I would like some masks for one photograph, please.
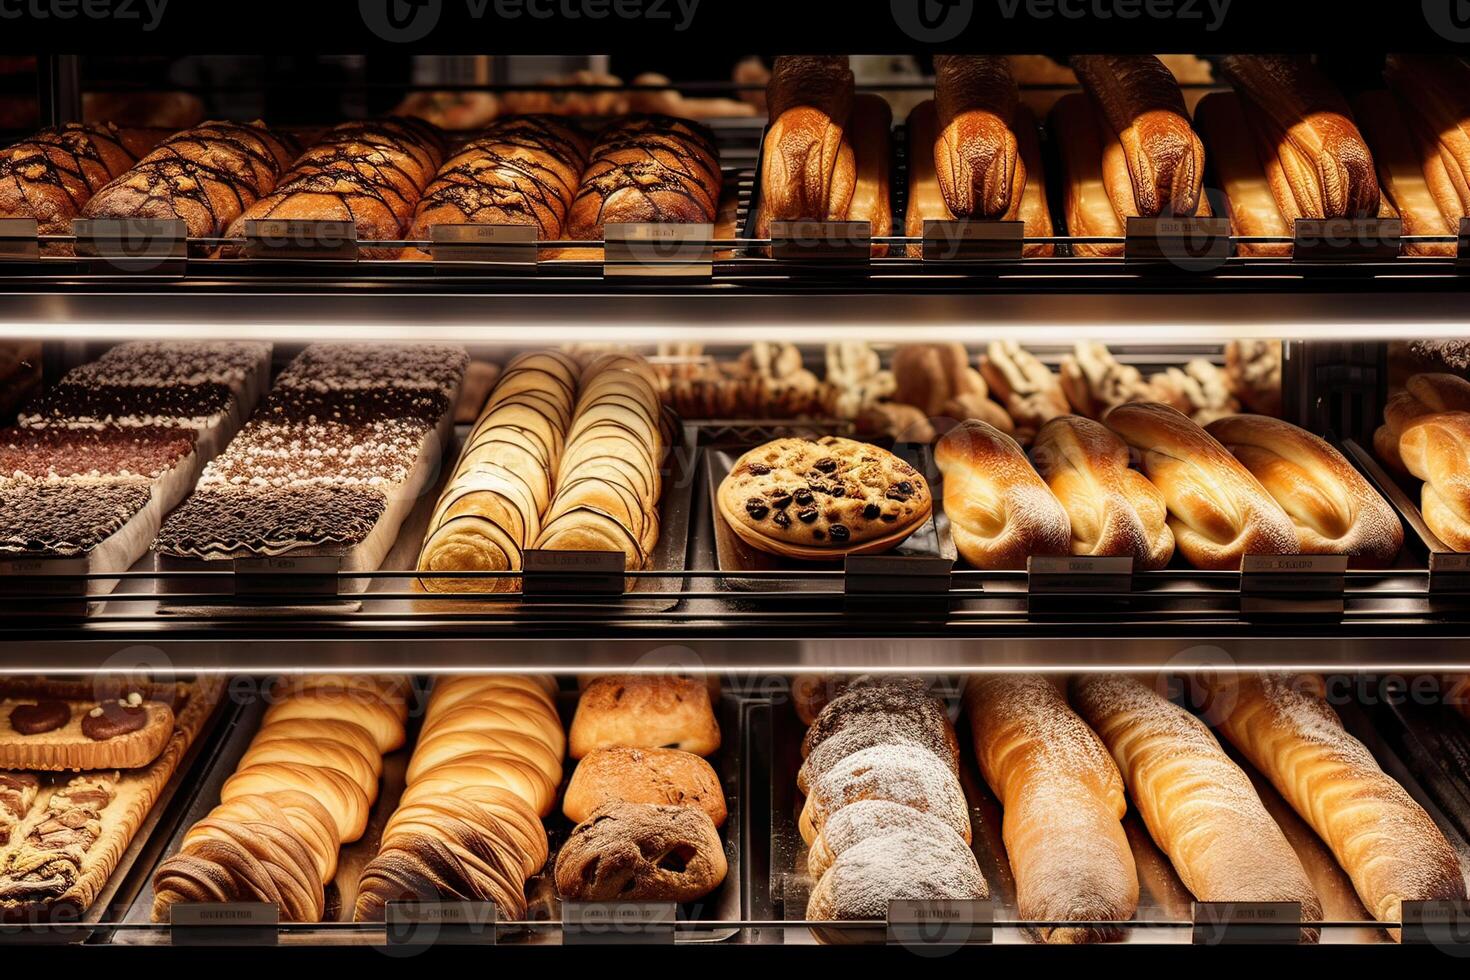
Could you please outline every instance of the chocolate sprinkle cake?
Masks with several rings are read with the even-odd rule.
[[[340,545],[348,548],[364,540],[373,529],[388,503],[381,490],[365,487],[315,486],[302,488],[213,488],[196,492],[168,516],[152,548],[155,552],[183,558],[223,558],[253,554],[270,555],[301,548]]]
[[[388,419],[362,424],[287,422],[258,417],[247,425],[222,455],[209,464],[199,482],[200,490],[218,487],[299,487],[313,485],[396,485],[408,480],[429,427],[418,420]]]
[[[74,478],[109,481],[159,478],[195,451],[196,433],[191,429],[154,426],[127,427],[105,425],[93,428],[11,428],[0,431],[0,480],[54,480]]]
[[[234,403],[234,391],[227,385],[215,382],[134,385],[72,380],[70,374],[61,383],[45,392],[22,413],[22,424],[29,426],[68,425],[113,423],[123,425],[200,425],[229,411]]]
[[[152,491],[148,481],[122,484],[73,483],[51,484],[13,483],[0,490],[0,553],[57,555],[69,557],[85,554],[123,527],[149,503]]]
[[[277,387],[270,392],[262,413],[278,422],[370,424],[391,419],[416,419],[422,421],[426,430],[446,413],[450,406],[450,397],[439,390],[383,385],[379,387],[330,389]]]
[[[323,393],[370,389],[378,397],[390,388],[437,393],[447,399],[456,393],[469,362],[468,355],[462,348],[443,345],[382,346],[376,345],[314,344],[298,355],[276,380],[276,395],[294,389]]]

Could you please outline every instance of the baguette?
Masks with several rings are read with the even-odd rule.
[[[1379,215],[1380,193],[1372,155],[1356,125],[1347,102],[1305,57],[1230,55],[1220,62],[1224,73],[1245,99],[1247,118],[1259,145],[1278,205],[1286,221],[1293,222],[1298,218],[1365,218]]]
[[[1460,218],[1470,214],[1470,94],[1470,67],[1459,57],[1395,54],[1388,57],[1386,79],[1399,96],[1411,126],[1428,152],[1423,158],[1427,181],[1443,216],[1451,224],[1457,226]]]
[[[761,212],[758,217],[757,234],[767,238],[771,221],[820,220],[843,220],[849,211],[855,189],[857,165],[847,128],[854,103],[854,79],[846,57],[802,57],[777,57],[767,89],[770,123],[763,141],[761,184]]]
[[[885,99],[873,93],[856,96],[849,126],[849,135],[854,151],[856,170],[854,191],[847,216],[847,220],[868,222],[872,237],[885,237],[892,234],[893,226],[890,191],[892,112]],[[873,254],[879,257],[889,255],[889,246],[874,245]]]
[[[1094,674],[1075,677],[1070,687],[1072,704],[1107,746],[1126,783],[1130,797],[1155,842],[1166,855],[1193,896],[1201,902],[1299,902],[1303,921],[1321,921],[1323,908],[1296,853],[1266,809],[1246,773],[1226,755],[1206,724],[1131,676]],[[1303,929],[1303,939],[1316,941],[1318,929]]]
[[[294,140],[269,130],[261,123],[208,122],[170,137],[128,171],[99,190],[82,209],[82,217],[117,219],[183,219],[189,237],[219,237],[249,207],[271,191],[295,154]]]
[[[1362,92],[1353,102],[1356,116],[1372,150],[1384,199],[1402,221],[1404,236],[1444,236],[1458,234],[1458,219],[1451,225],[1426,176],[1426,170],[1433,164],[1443,165],[1433,145],[1425,145],[1405,122],[1405,108],[1392,93],[1384,91]],[[1404,254],[1410,256],[1454,257],[1457,251],[1455,242],[1405,245]]]
[[[1022,193],[1028,179],[1014,129],[1019,90],[1004,57],[939,55],[934,58],[936,115],[939,130],[932,149],[936,174],[947,209],[957,218],[1014,220],[1019,213]]]
[[[1397,557],[1403,542],[1403,527],[1396,513],[1346,458],[1324,439],[1283,421],[1256,415],[1237,415],[1215,420],[1205,430],[1227,447],[1286,512],[1296,527],[1299,553],[1348,555],[1355,567],[1385,567]]]
[[[1131,556],[1138,570],[1155,570],[1167,565],[1174,552],[1174,537],[1167,521],[1167,509],[1161,492],[1142,475],[1129,467],[1128,446],[1101,423],[1068,414],[1046,423],[1037,434],[1032,455],[1037,471],[1064,507],[1070,520],[1072,555]]]
[[[1283,217],[1250,131],[1240,96],[1233,92],[1214,92],[1205,96],[1196,106],[1195,121],[1206,142],[1215,177],[1224,193],[1232,236],[1292,238],[1293,229]],[[1294,249],[1290,243],[1245,243],[1237,246],[1237,255],[1253,257],[1290,257]]]
[[[1119,142],[1124,152],[1132,199],[1138,216],[1196,215],[1201,201],[1205,159],[1204,146],[1193,130],[1179,85],[1167,67],[1154,56],[1081,55],[1071,58],[1072,67],[1097,106],[1112,138]]]
[[[1053,108],[1050,117],[1051,130],[1059,146],[1063,168],[1063,196],[1067,234],[1074,238],[1122,238],[1125,229],[1108,191],[1103,169],[1104,139],[1099,122],[1085,95],[1073,93],[1060,98]],[[1082,257],[1116,257],[1123,255],[1123,245],[1114,243],[1100,244],[1071,244],[1072,255]]]
[[[721,193],[722,178],[714,136],[705,126],[692,121],[660,116],[628,116],[610,125],[598,138],[567,219],[568,233],[575,240],[601,240],[605,222],[713,223]]]
[[[1121,821],[1127,809],[1123,781],[1108,751],[1047,678],[1038,675],[994,674],[972,677],[963,694],[982,775],[1003,806],[1002,834],[1016,887],[1018,910],[1022,920],[1075,923],[1124,921],[1134,916],[1140,889],[1133,857]],[[1034,930],[1040,940],[1050,943],[1112,942],[1123,935],[1117,926],[1049,925]]]
[[[1313,675],[1219,673],[1205,677],[1207,706],[1223,734],[1263,774],[1329,847],[1370,913],[1383,922],[1401,922],[1401,904],[1406,901],[1466,899],[1466,888],[1459,861],[1437,825],[1403,787],[1384,773],[1368,749],[1347,732],[1326,699],[1323,679]]]
[[[296,159],[271,193],[252,204],[229,226],[227,237],[243,236],[247,220],[353,221],[358,241],[401,239],[423,192],[443,160],[443,134],[430,124],[415,118],[390,118],[374,121],[342,123],[331,130]],[[367,257],[395,258],[401,249],[366,249]]]

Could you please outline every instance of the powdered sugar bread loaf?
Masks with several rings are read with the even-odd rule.
[[[1121,823],[1126,807],[1123,781],[1107,749],[1048,679],[1039,675],[997,674],[972,677],[964,696],[981,773],[1004,807],[1002,834],[1015,882],[1020,918],[1029,921],[1080,923],[1123,921],[1134,916],[1140,889],[1133,856]],[[1078,924],[1037,928],[1038,938],[1049,943],[1085,943],[1120,939],[1119,928]]]
[[[969,848],[951,825],[936,815],[894,801],[881,799],[866,799],[847,805],[831,816],[811,844],[807,860],[808,872],[818,879],[843,853],[866,840],[909,834],[916,834],[930,839],[951,841],[955,847]]]
[[[829,702],[807,732],[802,743],[802,754],[809,758],[821,750],[825,743],[856,729],[875,727],[893,733],[893,744],[918,744],[934,747],[936,755],[948,761],[952,769],[958,758],[958,744],[949,718],[942,703],[920,687],[881,685],[851,689]]]
[[[1290,518],[1251,473],[1225,447],[1182,413],[1159,403],[1134,403],[1119,406],[1106,415],[1105,423],[1140,453],[1143,472],[1162,493],[1170,511],[1170,522],[1179,550],[1197,569],[1238,570],[1245,555],[1294,554],[1298,547],[1296,530]]]
[[[1404,788],[1382,771],[1369,749],[1347,732],[1326,699],[1323,679],[1314,675],[1213,673],[1206,677],[1207,707],[1222,732],[1273,785],[1330,848],[1368,910],[1380,921],[1399,922],[1404,901],[1466,899],[1466,887],[1460,862],[1436,824]]]
[[[1354,559],[1353,564],[1364,567],[1381,567],[1393,561],[1403,542],[1403,526],[1394,511],[1347,459],[1324,439],[1281,420],[1257,415],[1238,415],[1215,420],[1205,430],[1228,448],[1284,509],[1295,525],[1300,553],[1344,554]]]
[[[1154,839],[1196,899],[1207,902],[1300,902],[1303,921],[1321,921],[1322,906],[1296,853],[1261,802],[1248,775],[1223,752],[1211,731],[1197,717],[1166,699],[1132,676],[1091,674],[1078,676],[1071,684],[1072,703],[1107,745],[1128,787],[1129,794]],[[1317,930],[1304,930],[1304,937],[1315,942]]]
[[[1022,569],[1031,555],[1065,556],[1071,553],[1071,528],[1066,510],[1032,467],[1017,442],[987,423],[971,419],[950,430],[936,447],[935,462],[944,474],[944,506],[958,553],[972,566],[983,569]]]
[[[1042,427],[1033,446],[1033,458],[1038,472],[1064,507],[1070,520],[1072,554],[1133,557],[1136,569],[1149,570],[1165,567],[1174,553],[1174,537],[1167,521],[1167,509],[1162,494],[1141,474],[1129,467],[1129,452],[1126,444],[1102,424],[1072,414],[1054,419]]]
[[[799,829],[808,844],[812,843],[830,818],[844,808],[860,800],[880,799],[898,803],[939,817],[967,843],[972,839],[968,807],[962,790],[951,769],[931,752],[914,746],[878,745],[858,752],[842,760],[819,779],[806,800],[799,822]]]
[[[864,839],[842,852],[816,883],[807,903],[806,918],[812,921],[844,921],[885,918],[892,900],[986,899],[990,893],[972,852],[958,837],[903,831]]]

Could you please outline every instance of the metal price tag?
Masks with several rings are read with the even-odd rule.
[[[1185,268],[1212,269],[1219,268],[1231,254],[1230,222],[1223,217],[1128,217],[1125,234],[1125,259],[1131,261],[1167,261]]]
[[[959,261],[1018,260],[1023,257],[1024,221],[1011,221],[924,220],[922,255],[924,261]]]
[[[235,595],[241,597],[297,597],[301,596],[336,597],[339,593],[340,558],[336,556],[278,556],[255,558],[237,558],[233,563]]]
[[[538,228],[528,225],[457,224],[434,225],[430,230],[432,259],[437,263],[472,262],[513,268],[516,272],[533,272],[537,267]]]
[[[1345,574],[1348,562],[1347,555],[1248,555],[1243,557],[1241,569],[1241,610],[1247,614],[1284,614],[1341,615],[1344,608]]]
[[[1295,221],[1293,258],[1298,260],[1337,261],[1388,260],[1397,257],[1401,249],[1403,229],[1401,218],[1376,218],[1358,219],[1339,218],[1329,219],[1300,218]]]
[[[1434,901],[1403,901],[1401,907],[1402,930],[1400,940],[1405,944],[1431,944],[1437,946],[1470,946],[1470,903],[1463,900],[1438,900]]]
[[[713,273],[713,225],[706,223],[610,223],[604,226],[604,277],[669,278],[710,278]]]
[[[1461,263],[1470,263],[1470,217],[1462,217],[1459,224],[1458,233],[1457,261]]]
[[[1036,594],[1125,593],[1132,591],[1133,557],[1103,557],[1081,556],[1067,557],[1033,556],[1028,559],[1028,591]]]
[[[355,222],[348,220],[261,219],[244,222],[245,243],[242,250],[244,257],[251,259],[330,259],[346,261],[357,261],[359,246]]]
[[[1247,902],[1193,902],[1193,943],[1197,945],[1220,945],[1299,944],[1301,935],[1301,905],[1294,902],[1251,903]]]
[[[62,617],[86,616],[89,581],[80,577],[89,571],[86,557],[67,558],[36,556],[0,559],[0,601],[5,607],[7,614],[21,616]],[[43,596],[49,601],[39,602],[34,600]]]
[[[893,900],[889,902],[887,917],[887,941],[889,945],[948,946],[991,943],[993,938],[993,903],[988,900]]]
[[[620,595],[624,592],[626,569],[626,556],[623,552],[528,550],[522,553],[523,591],[526,595],[576,596],[581,595]]]
[[[665,945],[674,943],[676,903],[644,902],[621,903],[563,903],[563,945]]]
[[[206,946],[277,945],[280,918],[278,906],[273,903],[181,903],[170,906],[170,926],[171,944],[178,946]]]
[[[425,902],[388,902],[385,913],[386,939],[389,946],[427,946],[441,943],[452,945],[494,945],[497,941],[497,908],[493,902],[456,901],[429,901]]]
[[[76,254],[81,257],[100,259],[115,270],[135,273],[180,274],[187,259],[187,224],[181,219],[78,219],[73,220]]]
[[[844,592],[849,595],[880,596],[925,594],[932,595],[947,595],[950,589],[954,560],[945,558],[914,556],[884,555],[861,556],[849,555],[844,559]]]
[[[1429,555],[1429,593],[1463,593],[1470,592],[1470,555],[1445,552],[1434,552]]]
[[[0,218],[0,260],[13,260],[34,261],[40,258],[40,250],[38,224],[35,218]]]
[[[867,264],[871,259],[871,224],[864,221],[775,221],[771,223],[772,257],[779,260],[798,262],[834,262]]]

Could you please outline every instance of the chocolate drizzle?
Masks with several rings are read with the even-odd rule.
[[[706,128],[687,120],[655,115],[636,115],[623,118],[601,134],[571,210],[570,233],[575,239],[601,239],[603,224],[609,220],[700,223],[714,221],[721,185],[718,152],[713,136]],[[608,210],[616,198],[615,215]]]
[[[41,234],[69,234],[71,221],[99,189],[135,164],[137,157],[123,142],[118,129],[110,124],[98,125],[71,124],[43,130],[25,141],[0,151],[0,216],[36,217]]]

